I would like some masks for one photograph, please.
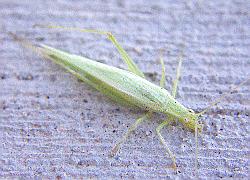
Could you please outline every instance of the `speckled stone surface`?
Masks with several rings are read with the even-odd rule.
[[[34,24],[51,24],[100,29],[112,31],[120,42],[146,75],[148,80],[158,84],[160,79],[159,49],[165,48],[164,58],[166,63],[167,81],[166,88],[171,90],[171,82],[174,76],[177,63],[177,57],[181,50],[181,44],[185,44],[182,74],[177,99],[189,108],[199,111],[206,107],[210,102],[232,87],[232,84],[237,84],[249,77],[250,61],[250,14],[250,2],[242,0],[212,1],[179,1],[171,0],[163,1],[130,0],[124,1],[106,0],[102,1],[82,0],[71,1],[63,0],[59,1],[1,0],[0,5],[0,172],[1,179],[19,177],[26,179],[43,178],[61,178],[132,179],[189,179],[194,178],[194,135],[179,124],[165,128],[162,132],[172,151],[177,155],[178,173],[169,168],[171,162],[157,138],[155,129],[165,116],[156,115],[140,127],[123,146],[119,154],[114,158],[108,158],[109,151],[130,125],[142,112],[119,106],[77,79],[52,62],[44,60],[28,50],[22,48],[8,36],[7,32],[11,31],[37,44],[42,43],[73,53],[83,55],[114,66],[125,68],[125,66],[111,43],[103,37],[73,32],[54,31],[45,29],[33,28]],[[249,175],[249,147],[250,81],[239,90],[203,116],[204,130],[199,139],[199,179],[215,179],[226,178],[247,179]]]

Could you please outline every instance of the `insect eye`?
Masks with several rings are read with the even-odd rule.
[[[189,119],[186,118],[184,119],[186,123],[189,122]]]
[[[187,110],[191,113],[195,112],[191,109],[189,109]]]

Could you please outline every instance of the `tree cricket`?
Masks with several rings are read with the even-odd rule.
[[[177,168],[175,155],[171,151],[168,146],[161,133],[162,128],[170,124],[172,121],[177,120],[185,127],[189,130],[195,132],[196,146],[196,156],[195,167],[197,170],[198,148],[197,135],[202,129],[202,125],[198,123],[198,119],[207,111],[221,101],[225,97],[248,81],[249,78],[241,83],[230,91],[230,92],[223,95],[218,99],[210,104],[207,108],[200,112],[196,113],[191,109],[186,108],[175,99],[179,80],[182,61],[182,57],[179,58],[179,63],[176,72],[176,77],[173,83],[173,87],[171,93],[165,89],[165,68],[162,55],[160,59],[162,70],[160,85],[158,86],[146,80],[144,75],[127,53],[118,42],[114,36],[109,32],[104,31],[73,28],[58,26],[49,26],[37,25],[42,28],[61,29],[71,31],[77,31],[102,35],[106,36],[114,45],[117,49],[123,60],[126,64],[128,68],[128,71],[94,61],[88,58],[70,54],[66,52],[45,45],[35,46],[23,39],[18,37],[15,34],[9,33],[24,46],[34,51],[44,57],[51,60],[60,65],[77,77],[97,90],[119,103],[127,105],[131,107],[138,107],[146,112],[132,124],[124,135],[113,148],[111,151],[111,156],[114,156],[120,148],[121,144],[125,142],[131,133],[143,122],[151,117],[152,113],[163,113],[168,117],[156,128],[156,132],[161,142],[172,161],[172,166],[175,170]]]

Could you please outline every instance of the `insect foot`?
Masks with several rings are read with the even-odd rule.
[[[117,145],[113,147],[109,155],[110,158],[114,157],[117,153],[120,147],[118,146],[120,145]]]

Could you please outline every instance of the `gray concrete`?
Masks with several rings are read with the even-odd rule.
[[[123,146],[120,153],[114,158],[108,158],[110,149],[131,123],[142,113],[116,104],[81,82],[58,66],[39,57],[30,51],[22,48],[5,33],[11,31],[37,44],[42,43],[71,52],[99,60],[105,63],[123,68],[125,67],[117,52],[109,41],[102,37],[79,33],[54,31],[32,27],[35,23],[46,24],[50,23],[77,27],[94,28],[112,31],[131,56],[134,58],[149,80],[157,84],[160,78],[161,69],[157,60],[160,48],[166,48],[165,56],[167,76],[167,89],[171,88],[171,81],[175,74],[176,60],[182,44],[186,44],[182,75],[177,98],[187,107],[200,111],[234,84],[241,82],[249,76],[250,62],[249,50],[250,46],[250,5],[249,1],[241,0],[185,2],[172,0],[164,1],[135,1],[131,0],[123,1],[108,0],[102,1],[82,0],[74,1],[56,1],[0,0],[0,7],[0,153],[0,177],[5,178],[21,177],[26,178],[79,178],[118,179],[122,178],[187,179],[194,177],[194,135],[178,124],[164,129],[163,134],[177,158],[178,168],[177,174],[167,167],[172,164],[156,136],[155,129],[164,116],[156,115],[152,119],[141,126]],[[199,177],[203,179],[236,178],[246,179],[249,174],[249,127],[250,81],[244,86],[206,114],[202,119],[204,123],[204,130],[199,140]]]

